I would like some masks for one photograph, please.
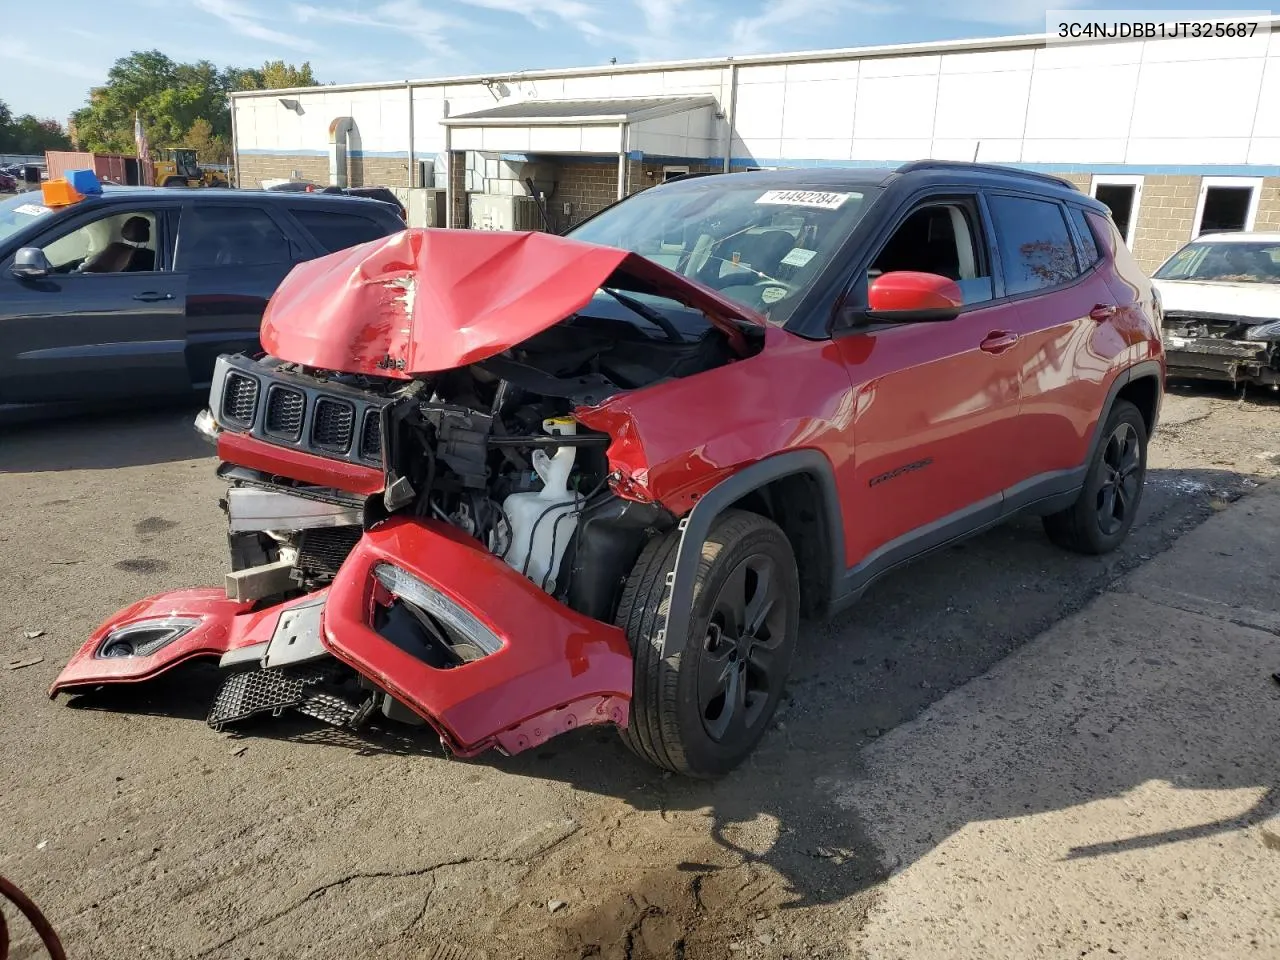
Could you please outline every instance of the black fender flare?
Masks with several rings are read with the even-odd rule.
[[[694,583],[703,547],[716,517],[735,502],[774,481],[790,475],[803,474],[811,476],[819,485],[828,539],[831,584],[837,584],[844,569],[843,519],[833,466],[827,457],[818,450],[806,448],[784,452],[759,461],[724,479],[700,498],[678,525],[680,537],[675,566],[666,578],[670,593],[665,626],[658,635],[663,659],[682,652],[687,643],[692,611]]]
[[[1109,417],[1120,392],[1132,382],[1149,377],[1156,381],[1157,389],[1157,399],[1153,418],[1151,431],[1153,435],[1158,425],[1159,414],[1163,399],[1164,387],[1161,364],[1155,360],[1144,360],[1119,372],[1110,386],[1093,432],[1084,466],[1087,470],[1093,461],[1102,438],[1103,429]]]

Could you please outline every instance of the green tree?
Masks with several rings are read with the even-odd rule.
[[[230,152],[229,139],[213,133],[212,125],[203,118],[197,118],[182,139],[182,146],[194,149],[201,164],[219,164],[227,162]]]
[[[230,113],[226,93],[236,90],[263,89],[316,83],[309,62],[297,67],[279,61],[267,62],[260,68],[219,68],[209,61],[179,64],[159,50],[137,51],[116,61],[110,70],[105,85],[91,89],[87,106],[76,112],[73,118],[78,142],[84,150],[130,153],[134,150],[134,117],[139,116],[150,144],[157,148],[180,145],[217,152],[225,159],[230,139]]]
[[[38,118],[28,113],[15,117],[6,103],[0,100],[0,153],[41,154],[47,150],[68,149],[71,143],[63,127],[55,120]]]

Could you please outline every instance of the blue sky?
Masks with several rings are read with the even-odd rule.
[[[0,97],[16,112],[63,119],[84,102],[89,87],[102,81],[113,60],[134,50],[156,48],[179,60],[209,59],[219,65],[253,66],[269,59],[310,60],[320,81],[339,83],[585,65],[669,59],[1042,32],[1046,8],[1132,9],[1143,4],[1084,0],[1038,3],[1031,0],[952,0],[943,6],[934,0],[299,0],[112,0],[60,0],[48,13],[26,23],[8,18],[10,28],[0,32]],[[1212,0],[1189,3],[1166,0],[1148,6],[1166,10],[1219,8]],[[1250,9],[1247,2],[1220,9]]]

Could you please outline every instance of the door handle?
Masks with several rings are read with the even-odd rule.
[[[155,302],[175,299],[173,293],[164,293],[153,291],[148,291],[134,295],[133,299],[144,302]]]
[[[1105,322],[1115,316],[1118,311],[1118,307],[1113,304],[1097,304],[1091,310],[1089,314],[1090,318],[1099,323]]]
[[[1006,331],[993,331],[981,342],[980,349],[991,354],[1001,354],[1016,345],[1019,339],[1017,334]]]

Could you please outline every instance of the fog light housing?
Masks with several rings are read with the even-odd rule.
[[[379,563],[374,568],[373,573],[378,582],[392,595],[417,607],[481,649],[486,655],[494,653],[501,649],[502,641],[486,626],[472,614],[441,593],[399,567],[386,563]]]
[[[148,657],[187,634],[202,622],[200,618],[184,617],[159,617],[136,621],[114,629],[101,641],[94,657],[100,659],[111,659]]]

